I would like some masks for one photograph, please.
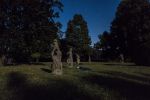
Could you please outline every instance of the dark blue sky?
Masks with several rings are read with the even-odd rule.
[[[80,14],[82,14],[85,20],[87,21],[90,35],[92,39],[92,41],[94,44],[97,40],[98,42],[98,34],[99,34],[105,31],[109,31],[110,25],[112,21],[115,16],[115,12],[118,5],[120,1],[121,0],[61,0],[64,5],[64,9],[63,13],[60,14],[60,18],[59,20],[63,25],[63,26],[62,30],[65,31],[67,26],[67,22],[71,19],[72,19],[73,15],[77,13]]]

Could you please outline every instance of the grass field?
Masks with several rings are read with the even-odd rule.
[[[0,100],[150,100],[150,67],[138,66],[133,65],[135,64],[130,64],[108,63],[95,63],[87,64],[89,63],[84,63],[80,65],[82,67],[79,69],[73,68],[71,69],[66,67],[64,68],[64,72],[62,76],[56,76],[51,74],[50,68],[50,64],[48,63],[43,63],[45,64],[35,65],[21,65],[4,67],[0,66]]]

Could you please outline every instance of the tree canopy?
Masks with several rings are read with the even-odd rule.
[[[111,29],[112,45],[112,49],[113,47],[114,51],[118,51],[118,53],[122,53],[127,57],[131,57],[131,58],[135,63],[145,65],[150,65],[150,56],[149,58],[150,52],[150,4],[149,0],[122,0],[117,9],[116,16],[112,23]]]
[[[68,26],[66,32],[66,37],[67,45],[71,47],[73,47],[74,52],[75,52],[81,55],[81,54],[86,55],[88,55],[90,49],[91,39],[89,35],[89,32],[87,23],[82,16],[83,15],[77,14],[75,14],[73,18],[73,19],[68,22]]]
[[[53,40],[53,39],[59,37],[57,36],[58,28],[54,19],[59,17],[59,13],[58,10],[54,10],[57,8],[61,10],[62,10],[63,5],[57,0],[58,1],[50,0],[1,0],[0,3],[0,33],[0,55],[6,55],[13,58],[17,61],[21,61],[28,60],[28,57],[31,57],[32,53],[37,53],[37,52],[43,55],[49,53],[50,49],[50,44]]]

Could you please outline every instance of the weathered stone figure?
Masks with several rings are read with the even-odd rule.
[[[73,59],[72,48],[70,48],[68,53],[67,54],[68,56],[67,63],[71,69],[73,66]]]
[[[76,58],[78,66],[80,63],[80,56],[77,54],[76,53]]]
[[[61,75],[63,71],[62,68],[62,61],[61,63],[62,54],[58,45],[58,41],[55,39],[52,45],[53,49],[51,53],[52,58],[53,62],[52,67],[52,73],[56,75]]]
[[[124,55],[122,54],[120,54],[120,62],[123,63],[124,63]]]

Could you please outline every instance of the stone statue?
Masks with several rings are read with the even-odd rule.
[[[80,63],[80,57],[77,53],[76,55],[77,65],[81,64]]]
[[[62,70],[62,61],[61,63],[62,54],[59,47],[58,43],[59,42],[55,39],[52,45],[53,49],[51,53],[52,59],[53,60],[52,67],[52,73],[56,75],[61,75],[63,71]]]
[[[124,55],[122,54],[120,54],[120,62],[123,63],[124,63]]]
[[[71,69],[73,66],[73,59],[72,48],[70,48],[68,53],[67,54],[68,56],[67,63]]]

